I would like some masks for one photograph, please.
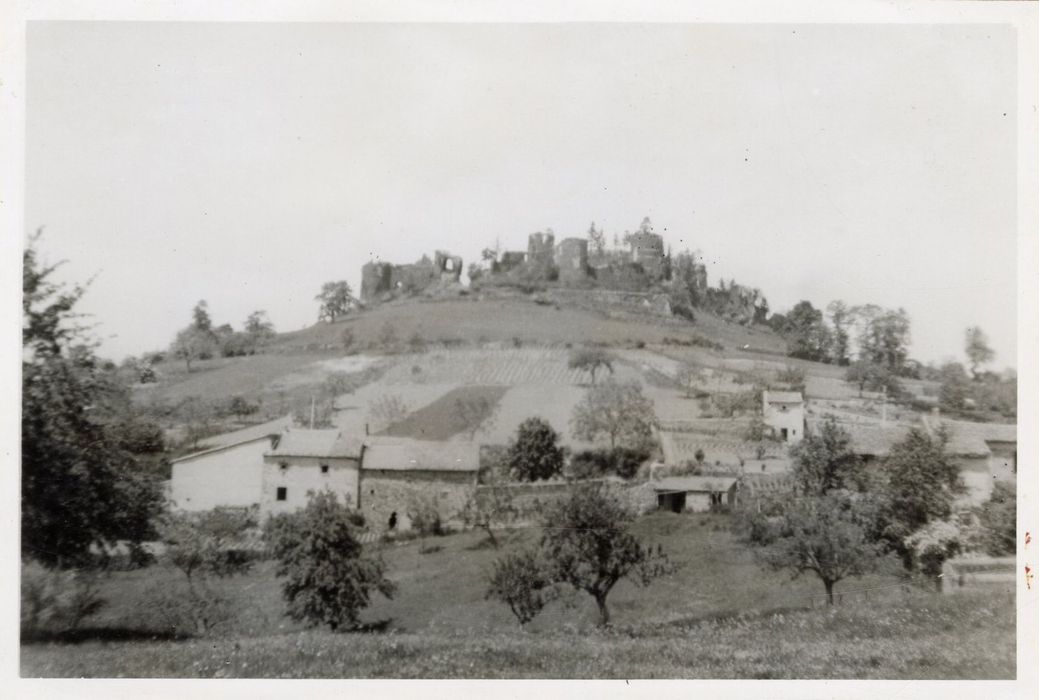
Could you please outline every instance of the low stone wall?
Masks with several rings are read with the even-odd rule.
[[[992,591],[1011,592],[1015,591],[1016,571],[1016,559],[1013,557],[952,558],[944,563],[941,581],[943,593],[951,594],[975,591]]]
[[[364,516],[369,530],[380,532],[387,531],[391,514],[397,513],[396,529],[402,531],[411,529],[412,511],[417,503],[432,500],[444,525],[460,526],[460,514],[476,487],[476,472],[442,472],[379,470],[362,470],[359,493],[361,512]]]
[[[578,306],[588,306],[603,311],[618,310],[669,318],[673,316],[670,297],[666,294],[622,291],[605,289],[591,289],[587,290],[556,288],[545,290],[544,295],[554,302]]]
[[[513,524],[519,526],[539,523],[547,507],[566,497],[576,483],[606,483],[614,485],[637,513],[643,514],[656,509],[656,494],[648,483],[627,484],[598,479],[581,482],[553,481],[549,482],[514,483],[495,485],[482,485],[476,487],[475,496],[478,502],[489,497],[495,489],[504,490],[509,496],[516,512]]]

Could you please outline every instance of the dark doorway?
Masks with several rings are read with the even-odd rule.
[[[658,508],[661,510],[668,510],[675,513],[679,513],[683,512],[686,504],[686,492],[670,493],[658,494]]]

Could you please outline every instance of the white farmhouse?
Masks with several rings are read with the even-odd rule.
[[[282,434],[275,447],[262,455],[262,482],[260,504],[261,516],[283,512],[290,512],[306,506],[309,492],[330,490],[345,504],[355,510],[358,506],[360,464],[365,446],[360,440],[343,435],[338,429],[317,430],[289,429]]]
[[[171,461],[171,477],[168,489],[168,496],[174,508],[187,511],[198,511],[221,507],[250,507],[260,504],[262,491],[264,454],[270,450],[291,420],[285,417],[259,425],[209,438],[201,445],[202,450]]]
[[[769,391],[765,390],[762,394],[763,410],[763,420],[784,443],[799,443],[804,438],[805,420],[804,402],[800,392]]]

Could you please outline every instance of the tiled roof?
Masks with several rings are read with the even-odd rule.
[[[476,472],[479,468],[479,444],[464,442],[424,441],[402,438],[370,438],[366,439],[365,450],[361,466],[363,470]]]
[[[361,454],[362,444],[360,440],[345,436],[337,429],[290,429],[282,434],[275,448],[267,454],[272,457],[359,458]]]
[[[292,425],[291,416],[284,416],[265,423],[247,427],[239,430],[205,438],[199,442],[200,450],[170,461],[177,462],[193,458],[213,452],[277,435]]]
[[[726,492],[739,480],[733,477],[709,476],[671,476],[650,483],[655,491],[672,492],[682,491],[689,492]]]
[[[952,438],[967,441],[965,444],[973,444],[977,446],[977,442],[1017,442],[1017,424],[983,423],[951,420],[940,418],[939,422],[947,427]],[[934,418],[925,418],[925,423],[930,430],[936,428],[936,422]]]
[[[803,403],[803,398],[800,392],[778,391],[764,391],[763,398],[765,403]]]
[[[765,457],[773,458],[785,456],[786,446],[780,443],[746,441],[716,436],[693,433],[660,431],[658,435],[666,464],[675,465],[696,461],[696,450],[702,449],[708,461],[737,455],[747,458],[756,457],[759,446],[765,447]]]

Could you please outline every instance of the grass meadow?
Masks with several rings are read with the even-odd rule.
[[[377,596],[362,617],[375,632],[335,634],[305,627],[286,618],[272,562],[261,562],[248,575],[219,582],[235,606],[233,621],[211,638],[168,639],[149,599],[159,589],[179,585],[180,573],[158,567],[110,574],[104,584],[109,604],[75,642],[23,644],[20,669],[26,677],[283,677],[296,678],[425,677],[524,678],[1013,678],[1015,674],[1014,598],[1007,594],[940,595],[902,579],[895,561],[884,561],[877,573],[837,584],[841,604],[831,609],[823,604],[823,587],[817,580],[764,571],[731,535],[726,516],[659,513],[638,520],[634,528],[647,542],[660,543],[680,567],[676,573],[643,589],[623,580],[609,596],[614,625],[609,631],[596,629],[594,603],[581,592],[554,602],[523,629],[502,604],[484,599],[486,573],[499,553],[535,542],[539,533],[535,527],[505,534],[501,550],[490,548],[482,533],[469,532],[381,546],[390,576],[400,588],[392,601]]]

